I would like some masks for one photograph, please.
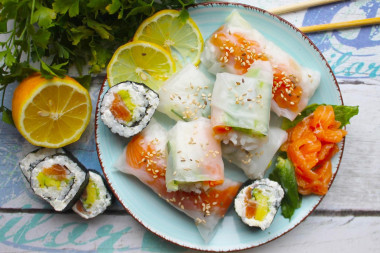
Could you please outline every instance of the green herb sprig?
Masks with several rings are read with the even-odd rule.
[[[345,126],[350,123],[350,120],[353,116],[358,115],[359,111],[359,106],[355,106],[335,105],[331,105],[333,108],[335,115],[335,119],[341,123],[340,128],[344,127]],[[295,126],[306,117],[313,113],[318,106],[323,105],[327,105],[325,104],[312,104],[310,105],[309,105],[292,121],[286,118],[283,120],[281,128],[285,130],[287,130]]]
[[[142,21],[156,12],[163,9],[182,9],[181,16],[184,20],[189,16],[185,8],[194,3],[194,0],[163,0],[159,1],[151,0],[0,0],[0,33],[8,35],[6,41],[0,41],[0,90],[2,91],[0,111],[4,122],[12,124],[11,109],[4,107],[4,98],[6,89],[9,84],[23,79],[34,72],[40,72],[44,77],[49,78],[66,75],[69,69],[74,66],[79,74],[79,79],[82,85],[88,88],[91,82],[91,74],[95,74],[104,70],[117,47],[129,41]]]

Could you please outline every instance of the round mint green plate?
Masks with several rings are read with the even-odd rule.
[[[136,178],[124,174],[116,170],[113,165],[123,150],[128,140],[113,134],[102,122],[99,116],[99,102],[109,87],[105,81],[99,95],[96,117],[96,142],[99,158],[103,171],[112,190],[126,210],[138,221],[150,231],[171,242],[189,248],[210,251],[232,251],[255,247],[269,242],[283,235],[301,223],[316,207],[323,198],[319,196],[308,196],[303,198],[301,209],[297,209],[291,220],[286,219],[281,216],[281,209],[277,214],[271,226],[265,231],[250,228],[244,225],[237,216],[232,208],[219,223],[212,239],[207,243],[203,241],[192,219],[173,208],[144,185]],[[316,47],[305,35],[283,19],[256,8],[244,5],[225,3],[209,3],[194,6],[188,9],[191,17],[199,27],[203,36],[206,40],[218,27],[224,23],[226,17],[235,9],[255,28],[261,32],[266,38],[272,41],[295,58],[302,65],[317,70],[321,73],[321,83],[310,103],[344,104],[335,78],[328,64]],[[244,174],[227,163],[225,175],[230,178],[242,181],[246,180]],[[341,143],[340,151],[333,159],[333,179],[336,174],[341,160],[344,143]],[[169,127],[174,124],[172,120],[156,113],[155,117],[162,123]]]

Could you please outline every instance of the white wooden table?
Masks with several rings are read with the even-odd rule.
[[[247,252],[380,252],[380,26],[375,26],[358,29],[312,34],[309,36],[321,50],[335,72],[346,105],[360,105],[360,114],[353,118],[347,129],[349,133],[346,138],[343,159],[337,176],[329,192],[314,212],[296,228],[282,237],[258,248],[247,250]],[[46,204],[33,195],[27,188],[18,166],[18,161],[35,148],[24,140],[13,127],[0,121],[0,177],[3,181],[0,185],[0,252],[86,252],[90,251],[111,252],[115,251],[142,252],[183,252],[188,250],[167,242],[146,230],[118,205],[114,205],[104,214],[90,221],[84,221],[73,213],[57,214]],[[282,16],[297,26],[334,22],[380,16],[380,0],[363,0],[338,3]],[[92,120],[80,141],[67,147],[87,166],[100,171],[100,167],[95,149],[94,136],[94,114]],[[253,3],[257,6],[267,9],[287,3],[300,2],[300,0],[287,1],[283,0],[239,0],[245,4]],[[94,78],[91,93],[94,106],[104,74]],[[14,85],[7,92],[6,104],[10,106]]]

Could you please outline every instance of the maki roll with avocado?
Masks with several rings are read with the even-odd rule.
[[[127,81],[118,84],[110,88],[104,96],[100,108],[101,118],[105,125],[109,127],[113,133],[117,133],[121,136],[128,138],[142,131],[150,121],[159,103],[158,94],[143,84]]]
[[[72,208],[74,212],[75,212],[83,218],[88,219],[95,217],[100,214],[104,212],[107,208],[107,207],[111,205],[113,199],[112,195],[107,187],[102,176],[98,172],[94,170],[89,170],[89,181],[84,191],[79,199]]]
[[[240,216],[243,222],[249,226],[254,227],[258,227],[264,230],[268,228],[272,222],[274,218],[281,203],[281,201],[284,195],[284,192],[280,185],[276,182],[268,179],[261,179],[243,188],[239,193],[235,199],[235,209],[236,213]]]
[[[30,182],[30,178],[31,172],[36,165],[44,159],[49,156],[51,156],[57,154],[65,154],[66,152],[65,150],[61,148],[57,149],[45,148],[40,148],[33,151],[28,154],[20,161],[19,165],[22,172],[27,181]]]
[[[75,202],[76,202],[83,192],[89,180],[88,170],[73,157],[68,154],[57,154],[52,156],[47,157],[41,161],[31,170],[30,177],[30,185],[35,194],[47,201],[56,211],[65,211],[72,207]]]

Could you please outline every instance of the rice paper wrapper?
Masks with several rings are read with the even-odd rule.
[[[293,121],[298,115],[301,112],[305,109],[309,102],[309,101],[314,94],[320,83],[320,73],[314,70],[307,68],[303,67],[300,72],[300,76],[298,84],[302,89],[302,94],[296,111],[293,111],[287,108],[282,108],[272,99],[271,103],[271,107],[272,111],[276,113],[278,116],[287,118]]]
[[[166,186],[169,191],[175,191],[181,189],[188,191],[198,191],[203,188],[215,184],[220,184],[224,178],[224,166],[222,158],[221,142],[214,138],[210,120],[205,118],[199,118],[198,120],[187,122],[179,122],[170,130],[168,142],[169,153],[168,160],[168,166],[166,172]]]
[[[227,73],[217,73],[212,98],[212,104],[211,119],[213,128],[218,127],[229,127],[234,130],[254,136],[263,137],[268,134],[270,115],[270,110],[272,94],[272,83],[273,77],[271,65],[267,62],[261,61],[256,61],[244,76]]]
[[[157,110],[165,114],[174,120],[178,121],[179,120],[187,121],[194,120],[200,117],[208,117],[210,114],[210,109],[211,95],[213,84],[212,82],[205,74],[192,64],[188,64],[184,68],[168,79],[158,92],[160,98],[160,102]]]
[[[193,219],[203,239],[207,242],[212,238],[215,228],[220,220],[224,217],[233,201],[242,183],[226,179],[223,184],[209,189],[207,192],[198,193],[180,191],[170,192],[166,190],[165,174],[161,172],[166,170],[167,160],[164,154],[166,154],[167,131],[155,121],[152,121],[147,128],[142,131],[139,135],[135,137],[135,142],[131,144],[132,140],[126,147],[124,151],[114,166],[122,172],[134,176],[147,186],[161,198],[178,210],[182,212]],[[131,154],[135,153],[131,149],[136,148],[143,147],[140,153],[161,154],[158,156],[154,156],[150,162],[146,161],[142,162],[142,159],[132,159]],[[134,144],[140,144],[135,147]]]
[[[252,41],[256,42],[247,49],[251,50],[258,54],[264,52],[267,41],[263,35],[252,27],[245,19],[241,17],[237,11],[233,11],[226,19],[226,22],[206,40],[204,49],[201,56],[201,61],[209,72],[215,74],[223,72],[226,72],[240,75],[245,73],[242,68],[235,68],[236,64],[241,64],[239,60],[235,58],[230,49],[228,55],[225,54],[226,50],[224,44],[220,45],[215,45],[218,35],[224,34],[226,36],[234,34],[248,41]],[[229,36],[230,43],[240,44],[241,42],[237,40],[237,38],[233,36]],[[247,62],[243,63],[247,65]]]
[[[287,132],[278,127],[273,127],[271,126],[269,130],[268,142],[264,143],[256,149],[252,151],[247,151],[241,147],[237,147],[231,143],[226,144],[222,145],[223,157],[227,160],[231,162],[241,168],[249,179],[260,179],[264,177],[265,172],[269,166],[272,159],[280,147],[287,139]]]
[[[226,48],[217,46],[212,42],[222,33],[229,38],[229,42],[237,39],[230,35],[237,35],[245,38],[245,41],[251,41],[250,51],[262,55],[261,59],[269,61],[273,69],[274,77],[273,83],[281,81],[276,79],[276,76],[282,75],[286,76],[286,79],[291,79],[294,84],[302,88],[302,92],[300,100],[295,111],[288,108],[282,108],[272,99],[272,110],[279,116],[294,120],[297,115],[306,107],[310,99],[319,85],[320,81],[320,73],[316,71],[300,65],[294,58],[275,44],[267,39],[258,31],[254,28],[235,10],[226,18],[226,23],[222,26],[213,34],[209,38],[206,42],[204,50],[201,58],[208,71],[215,74],[222,72],[227,72],[240,75],[245,73],[242,68],[236,68],[236,62],[240,55],[233,55],[229,49],[228,58],[225,54]],[[252,64],[252,60],[248,60],[243,63],[248,65]],[[242,42],[235,41],[239,46]]]

